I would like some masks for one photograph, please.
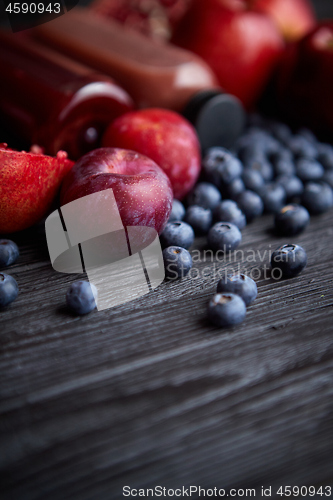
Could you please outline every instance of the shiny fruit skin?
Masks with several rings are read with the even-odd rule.
[[[267,14],[276,24],[287,42],[295,41],[301,38],[311,31],[316,26],[316,18],[311,3],[307,0],[249,0],[251,7],[256,11]]]
[[[119,212],[124,226],[140,226],[153,227],[159,234],[163,229],[171,212],[173,195],[169,179],[159,167],[150,159],[133,151],[111,148],[99,148],[88,153],[79,160],[65,178],[61,190],[61,201],[62,205],[90,194],[108,189],[113,189]]]
[[[199,176],[201,159],[199,142],[195,131],[190,123],[177,113],[167,110],[156,108],[142,110],[126,113],[111,123],[103,138],[103,146],[129,149],[142,154],[150,158],[159,165],[169,178],[173,189],[174,197],[180,200],[192,189]]]
[[[173,38],[173,42],[182,47],[192,51],[203,58],[214,71],[218,78],[220,84],[225,90],[237,96],[247,108],[251,107],[258,99],[273,71],[284,47],[283,39],[274,22],[264,14],[249,10],[245,1],[234,2],[223,0],[194,0],[191,7],[180,24]]]

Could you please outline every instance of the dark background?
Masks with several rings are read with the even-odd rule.
[[[312,4],[313,4],[316,11],[318,17],[320,18],[324,18],[333,17],[333,4],[332,0],[312,0]]]

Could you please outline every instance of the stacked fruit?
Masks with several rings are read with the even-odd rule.
[[[317,22],[311,0],[111,0],[96,0],[91,5],[92,9],[107,17],[112,17],[125,24],[152,37],[156,35],[166,38],[170,33],[172,42],[201,56],[211,67],[216,74],[220,84],[226,91],[239,97],[248,109],[257,105],[269,81],[274,79],[274,93],[269,101],[278,101],[278,111],[282,112],[284,120],[295,122],[299,126],[305,124],[332,142],[333,136],[333,117],[331,105],[333,101],[333,53],[332,49],[333,31],[333,21]],[[160,23],[154,17],[158,11],[158,20],[163,19],[168,30],[158,30]]]
[[[70,161],[66,167],[68,171],[62,186],[61,200],[66,203],[85,195],[111,186],[115,193],[124,225],[151,224],[159,231],[164,229],[160,236],[167,280],[185,277],[192,267],[192,259],[188,250],[192,245],[196,236],[206,236],[208,245],[213,251],[230,252],[238,246],[242,239],[242,228],[264,212],[274,214],[276,232],[290,236],[300,233],[309,224],[310,214],[321,214],[333,206],[333,149],[331,145],[319,142],[309,130],[301,129],[295,135],[287,125],[255,115],[249,117],[248,126],[231,151],[217,147],[207,151],[202,162],[201,176],[198,183],[194,185],[199,173],[199,148],[193,129],[184,119],[172,112],[160,109],[130,113],[116,120],[104,137],[106,143],[112,140],[117,144],[142,150],[149,156],[158,160],[165,172],[149,158],[125,149],[103,148],[88,153],[72,167]],[[236,324],[233,307],[239,308],[239,300],[233,297],[239,289],[242,301],[243,287],[254,286],[246,277],[228,277],[224,285],[220,282],[216,291],[224,296],[213,299],[208,308],[215,324]],[[279,268],[283,277],[291,277],[299,273],[306,265],[306,253],[295,245],[285,245],[272,256],[272,268]],[[66,295],[69,308],[80,314],[90,312],[95,306],[96,292],[84,282],[77,282]],[[16,282],[9,275],[1,274],[0,292],[2,307],[17,298],[18,288]],[[18,256],[17,246],[9,240],[2,240],[0,247],[0,267],[12,264]],[[3,149],[3,154],[9,154],[23,162],[25,154],[31,166],[58,161],[39,154],[18,153]],[[172,194],[169,181],[178,194],[187,194],[183,202],[174,198],[171,209]],[[217,320],[216,316],[230,314],[230,319]],[[289,255],[297,256],[295,268],[295,259],[283,259]],[[239,318],[245,318],[244,308]],[[176,156],[178,169],[174,169]],[[252,302],[245,299],[245,306]],[[282,259],[275,259],[281,253]]]
[[[265,212],[274,214],[276,232],[291,237],[305,229],[312,214],[321,214],[333,206],[333,147],[318,140],[310,130],[302,128],[295,134],[283,123],[253,115],[249,119],[248,126],[231,151],[219,146],[205,151],[202,163],[199,143],[194,128],[177,113],[162,109],[147,109],[124,114],[111,123],[103,138],[103,147],[92,151],[78,160],[74,166],[65,152],[59,152],[56,158],[44,156],[37,146],[29,153],[13,151],[0,144],[0,233],[14,232],[29,227],[43,218],[49,211],[61,184],[61,202],[65,204],[92,193],[112,187],[124,226],[137,225],[154,227],[160,234],[167,279],[177,279],[189,273],[193,262],[189,250],[196,236],[206,236],[208,246],[215,252],[230,252],[240,244],[244,226]],[[329,98],[332,94],[331,70],[333,29],[330,24],[315,28],[315,19],[308,0],[164,0],[123,2],[119,0],[97,0],[92,8],[142,30],[131,15],[136,10],[151,9],[145,20],[155,19],[157,5],[174,30],[172,41],[201,55],[213,68],[222,87],[236,95],[250,108],[257,103],[284,50],[285,42],[296,41],[286,52],[277,79],[277,92],[284,106],[291,108],[296,101],[306,111],[302,119],[305,124],[308,109],[312,110],[311,121],[319,130],[317,106],[305,106],[315,93],[319,94],[326,74],[324,99],[320,99],[320,116],[326,116],[324,129],[331,121]],[[97,294],[84,282],[80,282],[67,293],[68,306],[80,314],[93,310]],[[290,244],[278,250],[283,256],[296,253],[302,264],[291,270],[289,261],[279,267],[283,276],[289,277],[301,271],[306,262],[303,250]],[[0,305],[5,305],[16,298],[18,289],[9,276],[0,274]],[[237,289],[244,304],[243,287],[251,286],[246,278],[234,277],[225,289],[218,286],[218,293],[237,295]],[[224,297],[214,300],[209,310],[228,315],[238,300]],[[14,262],[8,255],[18,255],[12,242],[4,239],[0,249],[0,267]],[[311,56],[311,78],[305,78],[308,56]],[[143,30],[149,35],[153,34],[145,21]],[[272,269],[278,264],[273,260]]]
[[[103,16],[116,19],[123,24],[152,37],[171,38],[173,43],[198,54],[209,64],[216,74],[223,89],[240,98],[246,106],[251,107],[260,96],[282,53],[286,42],[292,42],[300,39],[315,27],[316,21],[310,0],[147,0],[96,0],[90,5],[91,9]]]

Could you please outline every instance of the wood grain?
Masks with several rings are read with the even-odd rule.
[[[215,290],[218,272],[231,262],[195,262],[193,275],[178,282],[164,283],[152,293],[130,303],[83,317],[75,317],[66,310],[64,298],[68,285],[79,276],[56,273],[50,266],[43,232],[40,228],[22,233],[16,237],[22,256],[8,270],[19,282],[20,294],[16,302],[0,312],[0,388],[1,392],[0,413],[1,448],[0,453],[2,498],[19,500],[46,499],[122,499],[122,486],[151,487],[161,485],[169,488],[193,485],[209,488],[247,488],[265,486],[295,485],[330,484],[333,472],[333,216],[332,212],[312,219],[310,227],[291,241],[305,247],[309,259],[307,269],[293,280],[276,281],[261,274],[257,281],[259,292],[256,302],[249,307],[246,321],[234,329],[218,330],[206,320],[207,302]],[[261,263],[260,256],[289,241],[272,233],[272,217],[266,216],[245,228],[236,263],[243,271],[269,264],[268,254]],[[203,249],[204,241],[199,239],[195,248]],[[253,251],[258,261],[251,262]]]

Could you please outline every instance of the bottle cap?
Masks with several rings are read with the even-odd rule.
[[[202,150],[204,151],[211,147],[217,146],[231,148],[243,130],[245,122],[245,113],[242,105],[238,98],[222,91],[211,90],[201,92],[195,95],[190,101],[183,112],[183,114],[195,127],[198,135]]]

